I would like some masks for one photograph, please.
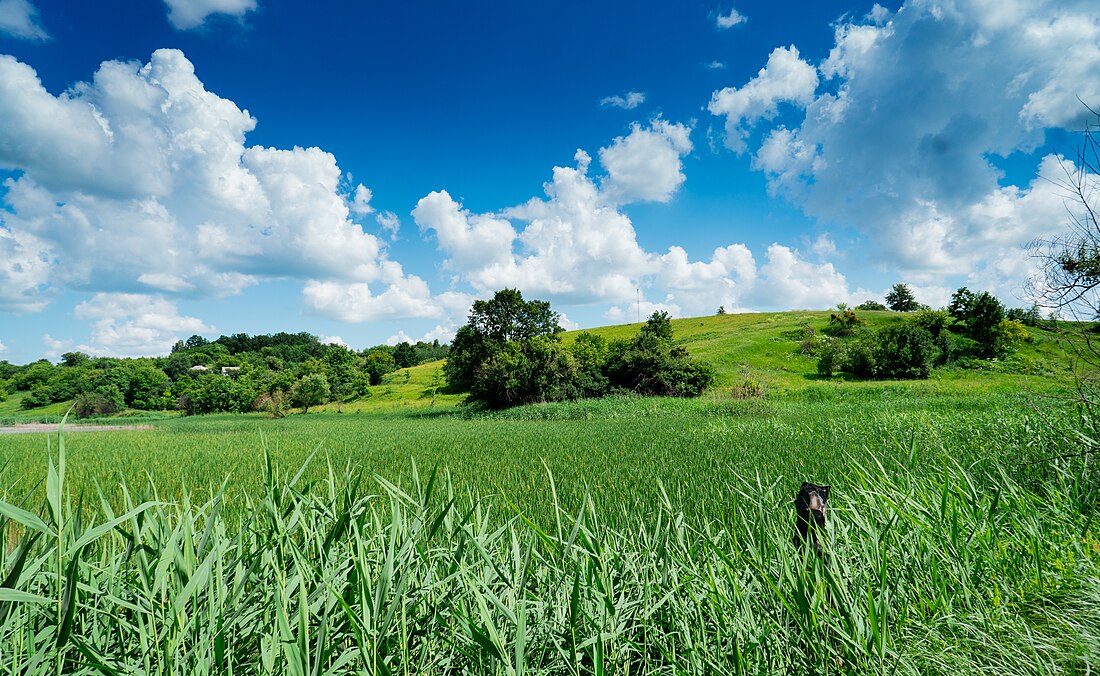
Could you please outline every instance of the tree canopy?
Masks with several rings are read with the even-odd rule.
[[[545,301],[525,301],[519,291],[506,288],[489,301],[475,301],[468,323],[456,332],[444,370],[450,388],[469,393],[469,400],[493,408],[540,402],[602,396],[616,392],[674,396],[696,396],[713,382],[713,370],[707,365],[691,359],[685,350],[674,345],[670,316],[664,312],[656,312],[647,321],[633,340],[607,341],[593,334],[581,333],[568,348],[560,340],[559,317]]]
[[[885,300],[888,307],[892,310],[898,312],[910,312],[918,310],[920,306],[913,295],[909,286],[904,283],[896,283],[886,295]]]

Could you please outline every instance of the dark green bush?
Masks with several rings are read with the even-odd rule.
[[[831,339],[828,339],[819,344],[817,351],[818,356],[817,367],[818,374],[825,377],[831,377],[836,372],[844,369],[846,358],[843,341]]]
[[[921,309],[914,313],[908,320],[914,324],[924,329],[930,333],[933,338],[937,338],[954,323],[954,319],[950,312],[943,309],[939,310]]]
[[[863,320],[859,318],[853,310],[845,308],[842,312],[831,314],[829,325],[826,330],[829,335],[838,336],[849,336],[854,334],[859,327],[863,324]]]
[[[53,402],[50,395],[50,389],[42,384],[30,390],[24,397],[20,403],[20,407],[25,410],[45,406]]]
[[[884,378],[908,378],[923,379],[930,375],[936,351],[932,336],[926,329],[911,323],[903,323],[886,327],[876,333],[875,359],[876,363],[876,376]]]
[[[77,396],[73,404],[72,411],[76,418],[87,418],[109,416],[120,410],[115,401],[97,392],[86,392]]]
[[[555,338],[542,336],[523,341],[508,341],[479,368],[470,397],[493,408],[578,398],[582,393],[579,387],[577,361]]]
[[[848,343],[845,347],[845,366],[842,370],[864,378],[875,378],[878,374],[878,367],[876,353],[876,334],[867,332]]]
[[[875,332],[865,331],[853,338],[829,340],[820,347],[817,368],[819,374],[828,377],[837,372],[845,372],[864,378],[928,378],[938,352],[930,333],[910,321],[885,327]]]
[[[670,316],[664,312],[654,312],[633,340],[608,342],[591,334],[581,334],[569,348],[563,346],[558,336],[557,315],[542,301],[524,301],[518,291],[505,289],[489,301],[479,301],[474,304],[469,323],[460,329],[453,340],[444,371],[451,390],[469,392],[470,399],[494,409],[522,404],[604,396],[612,392],[632,392],[646,395],[697,396],[714,381],[714,372],[710,366],[692,360],[684,349],[674,346]]]

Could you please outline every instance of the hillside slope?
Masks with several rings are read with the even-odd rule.
[[[1031,338],[1003,360],[973,360],[968,368],[940,368],[927,381],[865,381],[839,376],[827,380],[817,375],[815,357],[801,349],[809,326],[819,338],[829,325],[830,311],[791,311],[787,312],[730,314],[672,320],[674,340],[692,355],[716,367],[716,394],[733,388],[762,389],[770,394],[813,396],[823,388],[899,388],[912,393],[996,391],[1020,391],[1044,392],[1064,388],[1072,382],[1071,358],[1063,337],[1045,328],[1029,328]],[[345,410],[367,411],[411,407],[450,407],[463,400],[461,395],[445,393],[441,360],[390,374],[382,385],[371,388],[372,397],[343,406]],[[583,330],[610,339],[628,339],[637,334],[641,324],[624,324]],[[887,311],[857,313],[871,329],[906,320],[906,315]],[[581,330],[562,334],[566,343],[572,342]],[[335,404],[324,408],[335,410]]]

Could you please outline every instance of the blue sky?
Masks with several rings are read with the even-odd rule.
[[[474,300],[507,285],[552,302],[570,328],[631,321],[658,308],[682,317],[732,311],[820,308],[878,298],[896,281],[909,282],[922,302],[941,306],[958,286],[992,290],[1010,305],[1024,305],[1023,284],[1034,269],[1026,245],[1068,228],[1067,204],[1056,183],[1088,117],[1081,101],[1100,103],[1100,11],[1093,2],[1041,0],[908,0],[902,3],[772,2],[397,3],[276,0],[136,0],[76,3],[59,0],[0,0],[0,359],[22,363],[72,350],[119,356],[165,354],[175,340],[195,334],[307,331],[357,348],[404,339],[449,339]]]

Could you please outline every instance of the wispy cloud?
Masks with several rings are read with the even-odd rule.
[[[187,30],[196,28],[202,25],[210,14],[222,14],[239,17],[250,11],[255,10],[257,5],[256,0],[164,0],[169,9],[169,22],[176,28],[180,30]]]
[[[636,108],[646,100],[646,93],[631,91],[622,96],[612,96],[606,97],[600,100],[600,105],[607,107],[617,107],[627,110],[631,110]]]
[[[0,0],[0,34],[7,34],[17,38],[35,41],[44,41],[51,38],[39,22],[37,10],[29,0]]]
[[[736,8],[730,8],[729,12],[725,14],[719,13],[716,18],[716,24],[719,29],[724,30],[746,22],[748,18],[739,12]]]

